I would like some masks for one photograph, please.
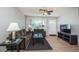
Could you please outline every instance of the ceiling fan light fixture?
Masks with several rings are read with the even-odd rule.
[[[39,9],[40,13],[44,15],[52,15],[50,14],[54,11],[53,10],[41,9]]]
[[[45,11],[43,14],[44,15],[48,15]]]

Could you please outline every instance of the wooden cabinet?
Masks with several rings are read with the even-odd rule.
[[[70,34],[62,32],[58,32],[58,37],[66,41],[72,45],[77,45],[78,44],[77,35]]]

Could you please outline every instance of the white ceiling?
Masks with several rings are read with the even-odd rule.
[[[39,9],[43,9],[52,10],[54,11],[55,7],[54,8],[52,7],[19,7],[19,9],[24,15],[29,16],[45,16],[43,15],[39,12]],[[48,16],[52,16],[57,17],[57,14],[56,16],[54,12],[52,13],[50,14],[52,15],[45,15]]]

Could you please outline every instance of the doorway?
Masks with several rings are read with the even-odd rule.
[[[56,20],[49,19],[48,22],[48,35],[51,35],[52,36],[57,34],[57,31]]]

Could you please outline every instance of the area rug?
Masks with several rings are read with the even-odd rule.
[[[45,38],[44,40],[44,44],[38,43],[37,42],[34,46],[32,43],[33,42],[30,42],[26,50],[28,51],[29,50],[52,50],[52,48],[49,44]]]

